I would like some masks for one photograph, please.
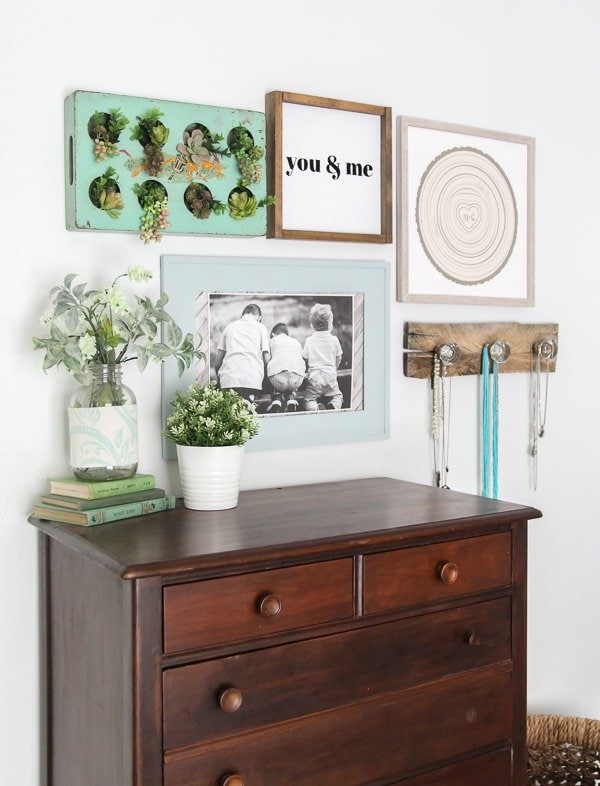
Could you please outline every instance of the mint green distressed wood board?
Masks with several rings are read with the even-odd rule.
[[[135,184],[151,180],[160,182],[167,191],[170,226],[162,231],[166,234],[193,234],[257,236],[266,234],[266,207],[258,207],[254,215],[238,219],[233,218],[227,210],[221,216],[211,212],[208,218],[197,218],[188,208],[184,200],[186,189],[193,183],[203,183],[210,191],[213,198],[227,206],[229,194],[238,184],[241,174],[236,158],[215,153],[193,161],[181,154],[176,147],[184,143],[184,132],[201,126],[209,130],[213,137],[220,133],[225,139],[217,147],[226,148],[231,129],[242,126],[251,133],[255,145],[262,148],[263,155],[259,163],[260,179],[247,186],[259,202],[266,197],[265,134],[265,116],[263,112],[83,91],[78,91],[65,98],[65,160],[66,226],[72,230],[95,230],[139,233],[143,210],[133,189]],[[162,171],[154,176],[144,170],[144,150],[141,142],[130,139],[138,117],[153,109],[163,112],[160,122],[169,129],[169,136],[162,149],[164,160]],[[96,112],[108,114],[117,108],[129,121],[116,142],[117,155],[98,161],[94,152],[94,142],[88,130],[89,121]],[[90,196],[90,184],[104,174],[108,167],[114,168],[123,206],[113,218],[106,210],[94,205]]]

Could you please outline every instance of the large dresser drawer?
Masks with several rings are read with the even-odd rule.
[[[280,786],[356,786],[400,780],[420,768],[442,763],[452,757],[459,757],[484,746],[500,745],[510,737],[512,718],[512,682],[509,667],[499,666],[433,683],[418,690],[412,689],[266,728],[237,737],[229,738],[165,755],[164,786],[220,786],[225,783],[247,786],[254,784],[276,784]]]
[[[511,656],[511,602],[508,597],[404,620],[391,622],[349,632],[166,670],[163,676],[164,745],[167,750],[233,734],[403,689],[464,671],[508,660]]]
[[[383,612],[420,604],[448,599],[483,591],[510,586],[512,569],[511,548],[511,534],[506,532],[476,538],[457,540],[369,555],[365,556],[364,575],[364,609],[366,614]]]
[[[483,755],[412,778],[398,782],[393,786],[506,786],[511,783],[511,752],[509,747]]]
[[[170,586],[164,588],[164,651],[168,654],[256,638],[284,631],[353,617],[353,583],[351,558],[331,561]]]

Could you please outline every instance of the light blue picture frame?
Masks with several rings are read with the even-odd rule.
[[[364,294],[364,390],[363,409],[321,412],[272,418],[260,418],[260,433],[246,444],[247,450],[265,450],[383,439],[389,438],[389,323],[390,267],[386,261],[338,260],[165,255],[161,257],[161,290],[170,297],[166,308],[184,332],[195,332],[195,297],[198,292],[236,292]],[[177,390],[184,390],[196,380],[193,368],[178,377],[176,363],[170,358],[162,366],[161,416],[163,425],[170,410],[170,402]],[[163,458],[176,459],[175,445],[163,437]]]

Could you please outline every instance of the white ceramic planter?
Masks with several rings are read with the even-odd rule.
[[[238,503],[244,446],[200,447],[177,445],[177,454],[185,507],[196,510],[218,510],[234,508]]]

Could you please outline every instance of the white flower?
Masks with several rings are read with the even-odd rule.
[[[127,271],[127,276],[131,281],[138,282],[143,282],[147,281],[153,277],[153,272],[141,266],[130,266]]]
[[[84,334],[78,341],[78,345],[84,361],[91,360],[95,355],[97,350],[95,336],[88,334]]]

